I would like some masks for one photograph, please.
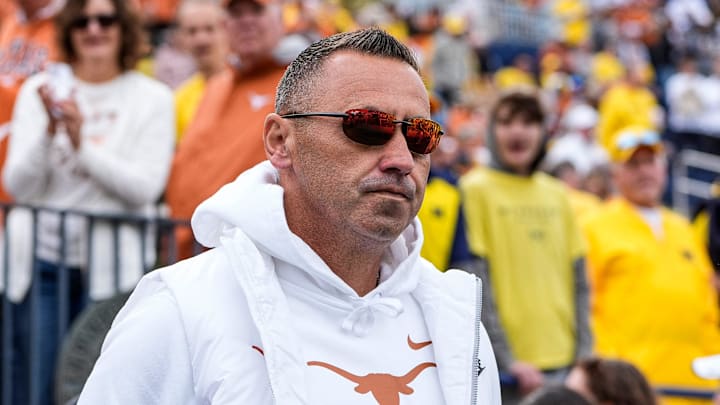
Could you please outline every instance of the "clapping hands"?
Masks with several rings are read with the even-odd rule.
[[[48,125],[47,132],[49,136],[54,136],[61,127],[64,128],[69,138],[74,149],[78,150],[81,143],[81,137],[80,135],[83,122],[83,117],[78,107],[73,91],[68,98],[61,100],[54,100],[52,96],[52,92],[48,85],[42,85],[38,90],[40,97],[47,112],[49,120]]]

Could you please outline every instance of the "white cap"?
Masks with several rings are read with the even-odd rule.
[[[716,379],[720,378],[720,354],[696,358],[692,364],[692,368],[695,374],[701,378],[710,379]]]
[[[598,118],[598,114],[594,108],[586,104],[577,104],[579,105],[572,106],[566,113],[563,119],[563,125],[568,130],[580,130],[593,128],[597,124]]]

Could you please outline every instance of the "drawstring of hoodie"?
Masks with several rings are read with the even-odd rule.
[[[367,335],[374,324],[375,320],[375,313],[378,312],[387,315],[388,317],[395,318],[403,312],[403,304],[399,298],[382,297],[379,293],[369,298],[358,300],[359,305],[352,310],[344,320],[342,324],[342,329],[347,332],[353,333],[356,337],[362,337]]]

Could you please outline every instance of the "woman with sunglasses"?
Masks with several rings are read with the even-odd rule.
[[[167,87],[132,70],[143,49],[142,29],[138,18],[125,0],[68,0],[56,20],[59,48],[67,64],[55,68],[56,74],[45,72],[30,78],[21,90],[15,106],[7,161],[3,175],[4,184],[18,203],[53,209],[116,215],[146,215],[164,189],[173,151],[174,123],[172,93]],[[89,295],[92,300],[102,299],[132,288],[152,260],[151,243],[144,243],[145,233],[140,225],[120,224],[117,230],[109,223],[101,221],[88,222],[82,215],[63,216],[41,211],[37,218],[37,243],[32,243],[32,216],[16,208],[8,220],[11,281],[7,293],[14,302],[13,403],[51,403],[52,376],[58,344],[57,338],[67,325],[59,319],[58,307],[69,300],[68,323],[77,315],[87,294],[84,281],[90,279]],[[37,293],[29,294],[31,278]],[[30,352],[37,359],[30,368]],[[60,281],[65,270],[69,283]],[[69,296],[60,298],[58,288]],[[32,390],[28,389],[28,375],[32,383]],[[25,257],[20,253],[27,246]]]

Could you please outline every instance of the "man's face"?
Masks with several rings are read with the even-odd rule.
[[[274,3],[262,5],[250,0],[235,0],[230,2],[227,10],[229,15],[228,24],[229,45],[232,52],[239,57],[241,64],[252,65],[270,58],[273,52],[284,33],[280,6]]]
[[[616,164],[614,168],[614,180],[617,188],[621,195],[630,202],[641,207],[653,207],[659,204],[665,184],[666,172],[665,174],[666,165],[663,154],[655,153],[652,149],[645,147],[641,147],[634,153],[627,162]]]
[[[226,43],[226,34],[224,24],[224,15],[222,9],[217,5],[209,3],[197,2],[184,5],[178,17],[179,28],[183,43],[193,57],[200,68],[207,67],[212,67],[222,59]]]
[[[290,210],[303,213],[301,220],[309,224],[320,224],[320,229],[350,233],[357,238],[383,243],[393,242],[414,218],[422,202],[430,164],[430,156],[411,152],[398,124],[392,138],[384,145],[368,146],[354,142],[343,134],[341,118],[315,117],[292,121],[291,142],[292,168],[284,186],[291,198],[286,199]],[[310,111],[343,112],[354,108],[377,110],[392,114],[398,119],[417,117],[430,118],[428,96],[420,77],[410,66],[397,60],[341,51],[326,60],[317,80],[317,85],[311,94]]]
[[[494,127],[495,140],[497,148],[497,152],[502,162],[515,172],[521,174],[529,174],[533,162],[537,156],[542,143],[543,131],[540,123],[530,121],[521,115],[510,117],[506,109],[501,108],[498,112]]]

